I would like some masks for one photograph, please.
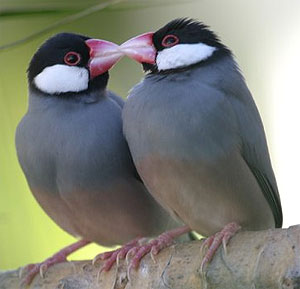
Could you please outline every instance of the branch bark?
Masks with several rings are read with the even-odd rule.
[[[202,241],[196,241],[174,245],[162,251],[157,257],[155,264],[149,255],[145,257],[141,263],[139,270],[127,272],[126,262],[121,260],[118,269],[115,265],[110,272],[98,274],[101,263],[92,266],[91,261],[77,261],[58,264],[50,268],[46,273],[44,279],[37,275],[30,287],[37,289],[48,289],[52,288],[67,289],[168,289],[241,289],[276,288],[285,289],[300,288],[300,224],[286,229],[278,229],[255,232],[239,232],[229,242],[226,253],[221,247],[203,275],[200,271],[200,266],[203,255],[201,248]],[[12,271],[0,272],[0,289],[19,289],[19,269]]]

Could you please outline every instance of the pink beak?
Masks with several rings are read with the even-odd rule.
[[[90,74],[91,78],[93,78],[104,73],[110,69],[124,54],[120,51],[120,47],[116,44],[108,41],[96,39],[90,39],[85,41],[86,45],[90,48],[90,57],[89,66]]]
[[[142,34],[133,38],[132,38],[125,42],[120,46],[121,51],[128,56],[133,59],[141,63],[148,63],[153,64],[155,63],[156,55],[156,50],[153,44],[152,40],[153,32],[149,32],[149,33]]]

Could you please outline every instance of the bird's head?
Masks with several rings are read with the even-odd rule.
[[[170,71],[182,70],[207,61],[224,54],[230,54],[229,49],[224,45],[220,41],[216,34],[210,30],[207,26],[200,22],[186,18],[180,18],[170,22],[155,32],[151,32],[140,35],[129,40],[121,45],[122,51],[130,57],[143,64],[145,70],[149,70],[153,72]]]
[[[71,33],[60,33],[47,40],[37,51],[34,55],[28,67],[28,79],[30,87],[34,88],[45,94],[54,95],[59,95],[71,93],[81,93],[88,90],[99,89],[105,89],[108,79],[108,70],[123,56],[119,51],[119,46],[111,42],[103,40],[89,38],[84,36]]]

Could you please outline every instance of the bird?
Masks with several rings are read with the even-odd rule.
[[[226,244],[233,235],[241,228],[245,230],[262,230],[282,226],[282,211],[279,193],[271,163],[263,124],[253,98],[232,52],[209,27],[202,22],[189,18],[179,18],[171,21],[155,32],[148,32],[130,39],[121,45],[122,51],[133,59],[141,63],[146,74],[142,80],[131,89],[123,109],[123,130],[138,172],[146,187],[153,196],[169,213],[175,219],[180,221],[203,236],[208,237],[204,243],[208,247],[200,268],[207,266],[221,244]]]
[[[43,273],[49,267],[56,263],[63,262],[69,254],[91,242],[106,246],[119,245],[127,245],[122,249],[101,256],[106,261],[104,269],[109,270],[117,258],[116,253],[124,253],[137,243],[139,236],[150,237],[170,228],[174,228],[178,225],[154,199],[146,189],[136,170],[126,141],[122,132],[122,120],[121,113],[124,102],[122,98],[107,89],[109,76],[108,71],[122,56],[117,45],[111,42],[72,33],[60,33],[53,36],[43,43],[33,56],[28,68],[29,101],[28,110],[18,125],[15,140],[18,159],[32,193],[42,208],[62,229],[81,240],[63,249],[43,262],[36,264],[31,264],[26,267],[27,274],[23,281],[24,285],[30,284],[35,275],[39,272]]]

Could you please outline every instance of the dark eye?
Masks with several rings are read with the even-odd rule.
[[[171,47],[175,45],[179,42],[179,38],[177,36],[173,35],[169,34],[171,35],[167,35],[163,38],[162,42],[162,46],[167,47]]]
[[[68,52],[64,57],[64,62],[68,65],[72,66],[76,65],[80,62],[81,58],[80,54],[76,52]]]

